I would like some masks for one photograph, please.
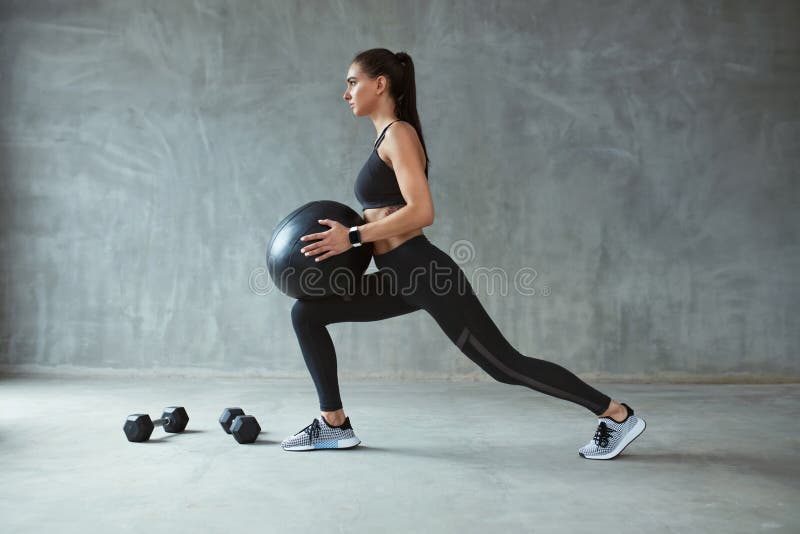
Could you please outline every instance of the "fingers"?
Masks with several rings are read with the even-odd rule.
[[[308,246],[306,248],[307,250],[303,253],[307,256],[311,256],[311,257],[319,255],[319,257],[315,258],[315,262],[318,262],[340,253],[336,250],[334,248],[318,246],[310,250]]]
[[[315,259],[315,262],[319,262],[324,260],[332,256],[336,255],[336,251],[330,250],[324,254]]]
[[[306,241],[318,239],[323,239],[333,231],[333,226],[337,222],[326,219],[321,219],[317,221],[332,227],[330,229],[323,232],[310,234],[301,237],[299,241]]]
[[[331,245],[324,240],[334,231],[334,226],[338,222],[327,219],[319,219],[318,222],[331,227],[330,229],[324,232],[305,235],[300,238],[300,241],[304,241],[319,240],[314,243],[307,245],[300,249],[300,252],[308,256],[316,256],[325,253],[325,254],[315,259],[316,263],[339,253],[329,247]]]
[[[325,238],[330,231],[329,229],[328,231],[321,233],[309,234],[301,237],[299,241],[302,241],[321,240]]]
[[[324,232],[305,235],[300,238],[301,241],[305,241],[317,239],[324,239],[325,236],[330,233],[334,225],[338,222],[327,219],[319,219],[318,222],[331,227],[332,228]]]
[[[332,250],[326,247],[324,248],[319,245],[310,245],[301,250],[301,254],[302,253],[306,256],[312,256],[310,257],[316,256],[325,252],[330,252],[328,251]],[[318,261],[322,258],[315,258],[315,261]]]
[[[312,256],[318,254],[323,250],[317,250],[323,247],[327,247],[329,245],[324,239],[307,245],[300,249],[300,252],[309,255],[308,252],[313,252]]]

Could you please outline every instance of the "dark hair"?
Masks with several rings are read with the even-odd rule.
[[[358,53],[350,63],[357,63],[362,71],[373,80],[382,74],[389,79],[389,91],[395,102],[395,113],[399,119],[410,123],[415,129],[423,148],[426,158],[425,172],[427,176],[430,161],[428,155],[416,106],[416,93],[414,64],[410,56],[405,52],[394,53],[384,48],[373,48]]]

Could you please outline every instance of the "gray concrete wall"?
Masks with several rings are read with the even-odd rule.
[[[368,118],[355,119],[341,99],[349,59],[359,50],[377,46],[409,51],[417,65],[419,110],[431,157],[430,179],[437,221],[425,231],[434,244],[456,256],[501,330],[520,351],[596,377],[800,376],[800,304],[798,227],[800,144],[800,4],[793,2],[610,2],[445,1],[385,2],[4,0],[0,8],[0,172],[3,186],[0,291],[0,361],[7,368],[149,371],[157,365],[174,371],[308,375],[288,316],[293,300],[263,284],[265,244],[275,223],[300,204],[325,197],[358,207],[351,187],[376,135]],[[424,311],[380,322],[332,325],[341,376],[488,377],[454,347]],[[506,291],[475,276],[492,268],[510,283]],[[520,288],[513,276],[537,273]]]

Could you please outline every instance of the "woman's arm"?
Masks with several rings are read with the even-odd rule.
[[[430,191],[424,172],[424,165],[416,155],[420,144],[416,131],[410,124],[399,122],[385,134],[383,145],[390,160],[406,205],[395,209],[393,213],[379,220],[358,226],[361,242],[371,242],[406,233],[432,224],[434,219],[434,209]]]

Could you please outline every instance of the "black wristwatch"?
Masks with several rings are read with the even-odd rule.
[[[354,248],[362,245],[361,240],[360,234],[357,226],[350,227],[349,236],[350,242]]]

